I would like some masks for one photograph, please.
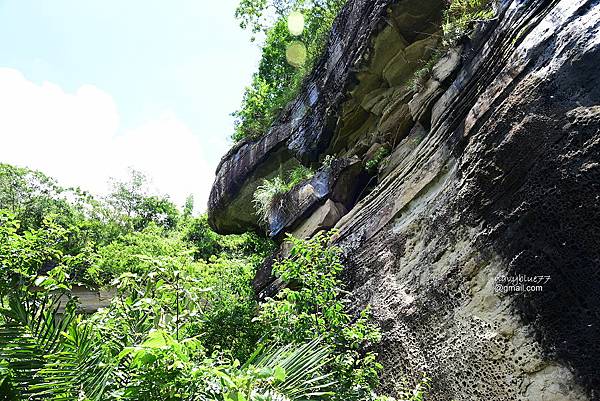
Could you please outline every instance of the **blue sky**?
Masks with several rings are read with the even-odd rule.
[[[105,191],[109,176],[123,177],[128,165],[142,170],[152,176],[154,185],[180,203],[188,194],[194,193],[198,210],[204,208],[217,163],[229,146],[233,123],[229,114],[238,107],[244,87],[249,84],[260,55],[258,47],[249,41],[249,34],[241,30],[233,16],[237,0],[160,0],[60,0],[46,1],[24,0],[0,0],[0,140],[0,160],[42,170],[67,185],[78,185],[98,193]]]

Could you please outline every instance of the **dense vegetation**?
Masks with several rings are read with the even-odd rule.
[[[264,134],[287,103],[295,97],[305,76],[312,68],[323,50],[334,19],[345,0],[241,0],[235,15],[240,21],[241,26],[262,37],[262,55],[257,72],[253,76],[251,85],[246,89],[240,109],[234,113],[236,129],[232,137],[236,142],[245,139],[255,139]]]
[[[381,368],[372,349],[379,339],[379,331],[370,321],[368,311],[350,314],[343,300],[339,251],[327,245],[329,236],[323,233],[306,242],[291,238],[290,256],[275,263],[274,272],[292,285],[259,304],[250,285],[257,266],[272,250],[272,243],[255,235],[221,236],[211,231],[204,216],[193,216],[191,198],[181,211],[167,197],[149,194],[144,176],[134,171],[129,182],[114,182],[112,194],[99,200],[78,189],[65,189],[41,173],[4,164],[0,166],[0,273],[4,279],[0,287],[0,400],[214,400],[227,401],[256,400],[361,400],[388,399],[373,394]],[[92,314],[83,314],[71,290],[74,285],[107,286],[115,291],[111,303]],[[417,401],[424,395],[421,387],[409,395]]]

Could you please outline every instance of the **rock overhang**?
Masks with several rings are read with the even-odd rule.
[[[216,176],[209,198],[208,209],[209,223],[213,229],[223,234],[262,230],[258,217],[252,208],[252,195],[263,180],[287,173],[300,163],[316,168],[325,154],[334,154],[344,157],[355,156],[346,147],[358,133],[353,129],[354,137],[346,138],[340,130],[340,119],[352,120],[347,114],[357,92],[367,92],[390,84],[385,79],[398,83],[417,66],[410,65],[401,71],[384,70],[384,64],[376,76],[364,76],[367,65],[376,63],[387,64],[391,58],[400,56],[404,49],[417,49],[415,57],[422,56],[425,43],[431,41],[432,33],[439,28],[443,0],[406,0],[398,2],[391,0],[355,0],[347,3],[334,22],[325,52],[305,81],[299,95],[286,107],[266,134],[258,139],[237,144],[223,158],[216,171]],[[408,107],[404,104],[403,113],[406,124],[400,129],[396,128],[396,137],[405,134],[412,124],[406,111]],[[388,115],[397,117],[397,111],[388,111]],[[369,127],[363,126],[360,134]],[[390,129],[389,123],[385,129]]]
[[[599,394],[598,305],[598,183],[600,92],[592,84],[598,59],[600,4],[593,0],[502,1],[497,17],[479,26],[472,36],[441,59],[417,94],[406,90],[404,66],[388,65],[393,55],[378,52],[379,46],[368,47],[361,57],[376,63],[355,69],[341,101],[322,126],[328,129],[323,147],[314,147],[316,134],[304,125],[281,146],[294,163],[315,161],[319,153],[334,153],[341,158],[360,157],[391,142],[391,154],[378,170],[377,185],[348,211],[328,196],[321,196],[301,219],[281,230],[302,237],[338,222],[335,243],[343,249],[349,302],[358,309],[371,304],[374,318],[382,325],[381,363],[386,366],[381,388],[392,393],[405,374],[416,379],[424,369],[432,379],[431,396],[436,399],[553,400],[595,400]],[[521,274],[557,277],[543,292],[500,294],[494,288],[495,276]],[[272,280],[268,266],[257,273],[256,292],[267,297],[286,283]],[[314,82],[300,96],[317,111],[327,99]],[[387,17],[374,33],[396,38],[397,21]],[[306,182],[287,195],[289,205],[313,184]],[[411,37],[404,43],[395,39],[398,53],[424,37]],[[308,121],[307,107],[294,112],[299,121]],[[343,54],[332,52],[325,65],[334,65]],[[277,121],[293,123],[288,114]]]
[[[358,158],[344,159],[333,160],[330,165],[324,167],[315,173],[314,176],[300,183],[277,200],[271,209],[268,216],[269,235],[274,238],[280,238],[283,234],[292,232],[309,216],[318,208],[329,201],[334,203],[340,215],[354,204],[361,190],[366,183],[367,177]],[[320,221],[315,223],[321,228],[330,228],[338,221],[336,220],[331,224],[322,225]],[[302,232],[311,230],[305,228]]]

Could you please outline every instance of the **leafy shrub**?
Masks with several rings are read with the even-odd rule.
[[[364,310],[357,315],[351,315],[341,298],[343,286],[339,276],[342,270],[339,248],[328,246],[331,235],[320,233],[309,240],[305,241],[289,236],[287,240],[291,244],[290,256],[274,264],[273,269],[274,273],[293,286],[284,289],[276,297],[262,304],[258,319],[264,326],[272,341],[280,343],[300,342],[319,337],[332,347],[332,360],[328,367],[336,383],[332,400],[366,400],[374,398],[373,391],[378,382],[378,376],[382,367],[376,360],[376,354],[368,349],[380,339],[379,329],[370,321],[368,310]]]
[[[101,314],[92,320],[84,321],[77,317],[72,306],[61,312],[57,300],[39,299],[30,294],[23,297],[11,297],[10,309],[1,309],[0,349],[3,396],[10,400],[28,399],[33,400],[137,400],[162,399],[166,400],[249,401],[321,399],[330,394],[331,382],[323,371],[331,350],[317,339],[300,345],[289,345],[265,349],[260,347],[244,364],[221,353],[207,354],[198,340],[192,337],[181,338],[172,334],[171,327],[158,327],[139,302],[123,307],[116,305],[112,313]],[[159,315],[159,322],[166,316]],[[156,312],[160,310],[154,307],[151,311]]]
[[[198,264],[194,274],[196,286],[207,289],[202,298],[202,318],[194,321],[188,327],[189,334],[200,336],[203,344],[207,351],[228,350],[236,358],[242,360],[248,358],[254,350],[262,334],[259,327],[252,322],[258,306],[253,289],[250,284],[255,274],[260,258],[240,259],[222,256],[218,258],[214,257],[208,262]]]
[[[256,260],[260,260],[274,251],[274,243],[268,239],[251,232],[238,235],[220,235],[214,232],[208,224],[207,214],[192,218],[188,218],[187,222],[181,228],[183,235],[183,239],[191,244],[194,249],[194,256],[195,260],[202,259],[207,262],[212,256],[218,257],[223,256],[227,258],[251,258]]]
[[[410,389],[406,386],[399,391],[399,395],[403,400],[412,401],[424,401],[428,390],[429,390],[431,380],[424,374],[420,382],[418,382],[414,388]]]
[[[189,220],[186,227],[184,229],[184,239],[192,244],[195,247],[194,258],[207,260],[210,256],[219,254],[222,250],[222,246],[220,242],[220,236],[211,230],[208,224],[207,216],[203,215]]]
[[[253,202],[258,216],[263,223],[268,223],[269,212],[281,196],[288,192],[302,181],[308,179],[314,175],[314,171],[302,165],[300,165],[289,172],[286,180],[280,176],[271,179],[265,179],[262,184],[255,190],[253,197]]]
[[[84,320],[76,315],[73,302],[61,313],[58,298],[40,297],[26,288],[9,293],[8,309],[0,309],[0,357],[3,361],[1,378],[5,393],[36,399],[144,400],[151,399],[180,400],[212,400],[247,401],[321,399],[330,395],[332,384],[324,368],[330,360],[331,348],[318,339],[297,344],[258,346],[258,336],[244,341],[249,325],[259,326],[251,321],[257,305],[244,312],[245,320],[229,325],[226,319],[236,319],[238,315],[227,313],[232,305],[254,302],[249,283],[251,268],[243,267],[242,261],[215,260],[197,263],[175,259],[174,255],[140,256],[139,273],[125,272],[114,281],[118,293],[109,307]],[[217,313],[218,320],[213,318],[213,311],[226,313]],[[247,361],[242,366],[238,358]]]
[[[125,235],[105,246],[99,248],[95,265],[97,270],[108,279],[115,277],[127,272],[139,274],[146,272],[157,258],[161,258],[164,263],[174,265],[183,265],[191,262],[194,249],[187,245],[178,234],[166,235],[163,229],[152,223],[142,231],[136,231]]]
[[[0,299],[11,292],[34,286],[42,286],[52,289],[60,287],[65,288],[74,282],[93,282],[97,280],[97,273],[92,265],[93,257],[90,250],[86,249],[79,254],[73,255],[65,253],[65,245],[69,238],[69,229],[63,227],[56,222],[56,216],[52,214],[45,216],[40,228],[33,228],[20,232],[20,222],[13,213],[0,209],[0,274],[3,278],[0,288]]]
[[[186,310],[195,310],[201,307],[201,319],[195,319],[187,325],[187,330],[194,335],[202,335],[202,343],[208,351],[224,348],[230,349],[239,359],[250,355],[260,335],[252,326],[251,320],[257,307],[253,290],[250,284],[257,266],[272,249],[271,243],[252,234],[237,236],[220,236],[203,226],[206,222],[206,216],[201,216],[193,221],[202,226],[202,234],[209,237],[214,248],[202,258],[194,258],[199,250],[186,240],[187,234],[172,233],[165,237],[164,230],[152,224],[142,231],[129,234],[119,240],[99,249],[98,254],[97,269],[110,277],[119,277],[113,283],[121,285],[132,280],[143,283],[150,277],[159,278],[158,274],[167,274],[168,282],[174,282],[176,271],[180,289],[190,296],[200,289],[200,294],[192,297],[198,304],[188,305]],[[163,297],[169,287],[163,287],[159,289]],[[157,294],[149,293],[148,298],[157,299]],[[172,296],[169,302],[174,303]]]
[[[263,341],[286,344],[301,343],[314,338],[320,339],[331,348],[331,358],[327,365],[327,371],[334,382],[331,389],[332,393],[327,400],[346,401],[397,401],[392,397],[379,396],[373,392],[378,384],[382,366],[376,361],[377,355],[372,348],[380,341],[381,335],[378,327],[373,323],[368,309],[351,314],[343,298],[343,285],[339,277],[343,269],[341,262],[341,249],[328,245],[336,232],[321,232],[309,240],[300,240],[288,235],[287,240],[291,246],[289,257],[276,262],[273,267],[273,273],[290,285],[278,293],[275,298],[268,299],[260,305],[260,311],[257,320],[262,323],[265,334]],[[423,401],[430,380],[425,377],[413,389],[403,385],[396,390],[403,401]]]

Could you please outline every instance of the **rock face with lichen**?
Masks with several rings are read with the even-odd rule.
[[[393,394],[402,380],[417,381],[423,372],[432,379],[431,400],[600,400],[600,86],[596,85],[600,62],[600,1],[560,0],[501,1],[495,18],[479,23],[474,33],[440,57],[424,83],[413,78],[437,45],[444,1],[424,0],[350,0],[334,25],[326,53],[305,82],[304,90],[261,139],[236,145],[221,161],[209,203],[209,222],[222,233],[260,229],[251,201],[253,192],[263,179],[273,177],[301,163],[319,169],[315,176],[287,193],[272,209],[269,229],[279,239],[285,231],[303,237],[334,226],[339,232],[334,242],[344,250],[349,297],[358,310],[368,304],[383,330],[380,360],[385,367],[381,390]],[[266,265],[257,276],[257,289],[275,288]],[[318,168],[327,154],[338,159],[334,164]]]

